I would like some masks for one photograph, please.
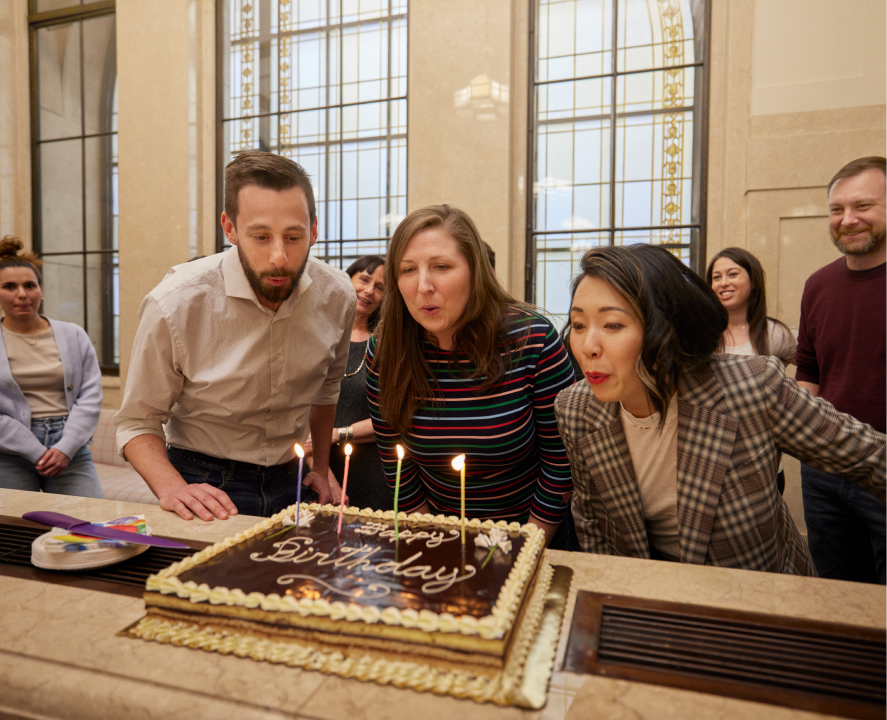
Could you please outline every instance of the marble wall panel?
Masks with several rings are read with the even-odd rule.
[[[884,61],[883,41],[887,16],[887,5],[881,0],[844,0],[838,6],[831,0],[757,0],[755,7],[754,86],[751,98],[751,112],[755,115],[780,114],[803,111],[825,110],[867,105],[883,105],[887,99],[887,65]]]
[[[409,50],[408,211],[434,204],[447,203],[462,208],[473,218],[482,236],[496,251],[498,272],[506,285],[523,297],[523,277],[516,282],[510,275],[522,264],[524,188],[525,155],[513,150],[512,139],[525,136],[526,126],[527,5],[509,0],[449,0],[443,13],[440,4],[431,0],[413,0],[410,4]]]

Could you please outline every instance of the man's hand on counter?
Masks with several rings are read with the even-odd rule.
[[[162,510],[175,512],[185,520],[191,520],[196,515],[205,521],[211,521],[215,517],[223,520],[238,513],[236,507],[225,492],[206,483],[199,484],[185,484],[181,487],[159,497],[159,504]]]
[[[230,516],[238,514],[238,510],[225,492],[206,483],[188,484],[170,462],[164,440],[152,434],[142,434],[129,441],[124,448],[125,457],[146,482],[159,501],[160,507],[164,510],[176,513],[185,520],[192,520],[195,515],[207,522],[215,517],[224,520]]]

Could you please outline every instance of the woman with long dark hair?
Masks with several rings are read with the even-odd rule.
[[[365,255],[356,260],[346,269],[357,295],[357,306],[351,334],[349,356],[336,410],[329,463],[329,477],[334,503],[341,502],[341,480],[344,470],[344,458],[343,449],[346,443],[352,444],[351,474],[347,489],[347,502],[355,507],[389,511],[393,505],[393,499],[383,473],[366,397],[366,358],[371,338],[379,321],[380,307],[385,291],[385,259],[377,255]],[[309,437],[305,450],[310,454],[312,445]]]
[[[75,324],[50,319],[40,314],[43,292],[40,260],[31,253],[22,252],[23,244],[19,238],[5,237],[0,243],[0,306],[5,314],[0,324],[0,487],[13,489],[101,498],[103,492],[87,445],[97,425],[102,402],[101,373],[93,346],[85,331]]]
[[[386,266],[386,291],[378,337],[371,341],[367,390],[377,441],[390,486],[395,485],[395,444],[403,444],[407,453],[401,477],[399,510],[460,515],[460,476],[450,464],[455,456],[466,454],[466,516],[473,518],[527,522],[541,526],[550,542],[559,526],[568,534],[570,521],[562,525],[572,487],[569,467],[552,412],[555,394],[575,381],[565,349],[550,323],[527,306],[515,300],[499,284],[474,223],[463,211],[442,204],[413,212],[400,223],[390,243]],[[569,548],[569,541],[558,539],[555,545]]]
[[[732,247],[717,253],[709,264],[706,273],[706,280],[715,292],[728,313],[728,324],[717,351],[728,354],[773,356],[779,358],[786,365],[793,364],[798,342],[791,329],[779,320],[768,316],[766,295],[765,274],[761,263],[754,255],[743,249]],[[785,486],[785,475],[781,459],[776,479],[779,494],[783,494]]]
[[[709,285],[662,247],[638,245],[592,249],[583,257],[571,300],[569,342],[586,378],[558,395],[555,407],[560,431],[570,460],[575,487],[573,514],[584,551],[813,576],[816,569],[774,482],[780,452],[787,452],[812,466],[853,479],[882,500],[885,496],[885,436],[812,395],[785,376],[783,363],[772,357],[731,357],[715,354],[728,321],[728,313]]]
[[[790,328],[777,319],[768,316],[764,270],[759,260],[751,253],[741,248],[730,247],[723,250],[713,257],[706,270],[706,282],[711,286],[728,313],[728,325],[723,334],[719,350],[728,354],[776,356],[786,364],[792,364],[798,342]]]

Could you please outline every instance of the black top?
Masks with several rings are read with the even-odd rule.
[[[350,505],[354,507],[387,510],[393,509],[393,495],[388,485],[383,472],[377,446],[375,441],[370,443],[351,443],[353,448],[350,465],[348,485],[346,489]],[[367,348],[367,341],[350,343],[349,356],[336,410],[335,427],[345,427],[370,417],[366,388],[366,363],[364,359]],[[331,446],[329,465],[341,485],[343,479],[344,465],[344,443]]]

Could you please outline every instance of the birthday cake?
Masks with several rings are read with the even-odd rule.
[[[128,632],[131,636],[321,670],[328,673],[505,704],[521,703],[520,686],[526,659],[535,636],[553,569],[541,560],[545,535],[536,525],[472,520],[466,522],[464,545],[459,518],[400,513],[396,541],[393,512],[347,509],[338,532],[339,508],[302,503],[296,525],[296,505],[149,577],[145,597],[147,616]]]

